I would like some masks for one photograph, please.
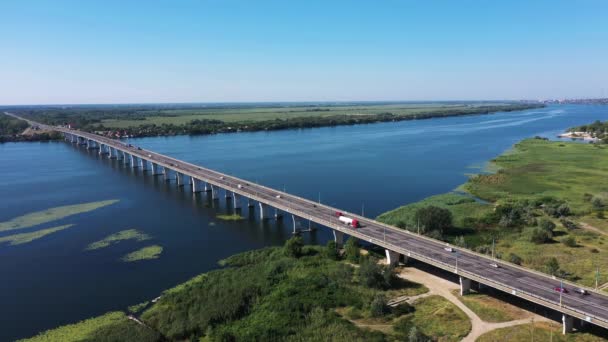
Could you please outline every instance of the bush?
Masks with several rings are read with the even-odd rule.
[[[326,246],[325,253],[328,258],[332,260],[337,260],[339,259],[339,255],[337,245],[335,241],[333,240],[329,240]]]
[[[596,217],[600,219],[604,219],[605,218],[604,211],[602,210],[600,210],[596,212]]]
[[[552,240],[552,232],[541,228],[535,228],[531,231],[530,240],[530,241],[536,244],[540,244],[548,242]]]
[[[598,197],[594,197],[591,202],[594,209],[597,210],[602,210],[604,207],[604,202],[602,199]]]
[[[510,253],[508,257],[508,261],[512,263],[517,265],[521,265],[522,261],[523,261],[521,257],[513,253]]]
[[[298,258],[302,255],[303,244],[304,246],[303,239],[299,236],[294,236],[285,242],[284,248],[284,252],[286,256]]]
[[[562,237],[561,241],[563,244],[569,247],[575,247],[577,246],[577,242],[575,238],[571,236],[567,236],[563,238]]]
[[[545,219],[541,219],[539,220],[538,221],[538,227],[544,230],[548,231],[552,233],[556,226],[551,220]]]
[[[578,226],[575,222],[562,218],[560,221],[562,225],[566,228],[570,230],[573,230],[578,228]]]
[[[588,193],[584,193],[583,196],[583,200],[586,202],[591,202],[592,198],[593,200],[593,195]]]
[[[355,263],[359,263],[360,257],[360,248],[358,244],[357,239],[353,237],[350,237],[347,241],[344,248],[345,250],[346,259],[351,262]]]
[[[390,313],[390,308],[388,307],[386,297],[382,294],[376,294],[370,305],[370,313],[372,317],[381,317],[389,313]]]
[[[374,259],[365,258],[361,264],[359,268],[359,275],[360,283],[368,287],[381,289],[385,287],[385,283],[381,266],[376,263]]]
[[[556,258],[554,257],[553,257],[547,261],[545,265],[548,274],[555,275],[560,270],[560,266]]]
[[[415,308],[411,305],[406,302],[404,302],[400,304],[391,308],[391,313],[396,316],[400,316],[411,313],[415,311]]]
[[[422,232],[429,232],[434,230],[438,230],[442,233],[446,232],[448,229],[452,227],[452,213],[447,209],[434,206],[428,206],[426,207],[420,208],[415,212],[414,219],[415,221],[420,222]]]

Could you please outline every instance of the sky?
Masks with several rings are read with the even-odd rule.
[[[318,1],[212,0],[183,1],[155,0],[138,1],[90,0],[0,0],[0,104],[150,103],[173,102],[211,102],[463,100],[574,98],[608,97],[608,0],[511,0],[507,1],[435,0]]]

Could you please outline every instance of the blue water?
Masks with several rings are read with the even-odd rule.
[[[31,212],[64,205],[119,198],[115,205],[16,232],[21,233],[71,223],[75,226],[23,245],[13,246],[0,243],[0,341],[29,336],[48,328],[72,322],[154,298],[163,290],[186,280],[197,274],[217,267],[217,261],[234,253],[270,245],[280,245],[290,236],[291,222],[261,222],[245,208],[243,215],[248,219],[241,222],[225,222],[214,218],[219,213],[230,212],[223,197],[218,204],[210,201],[204,193],[196,195],[151,176],[67,143],[0,143],[0,223]],[[523,138],[539,135],[553,138],[566,128],[598,120],[608,120],[608,106],[564,105],[511,113],[285,131],[130,139],[133,144],[290,192],[371,217],[404,204],[432,195],[452,190],[466,181],[466,174],[480,172],[484,164]],[[123,242],[111,247],[91,252],[82,251],[88,244],[118,231],[135,227],[154,238],[146,242]],[[159,244],[165,249],[159,259],[132,263],[121,262],[119,257],[148,244]],[[325,243],[330,233],[322,229],[305,237],[310,243]],[[14,232],[0,232],[0,237],[8,235]]]

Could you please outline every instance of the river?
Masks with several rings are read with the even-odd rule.
[[[152,299],[161,292],[200,273],[216,268],[219,260],[235,253],[271,245],[280,245],[291,236],[291,222],[259,221],[244,208],[244,221],[229,222],[217,219],[215,215],[227,212],[226,201],[221,197],[219,203],[210,203],[204,193],[196,195],[147,174],[68,143],[0,143],[0,223],[18,216],[58,206],[113,199],[120,202],[103,208],[18,231],[22,233],[65,224],[75,224],[69,228],[22,245],[0,244],[0,337],[1,341],[30,336],[40,331]],[[471,116],[283,131],[130,139],[132,144],[277,188],[371,217],[404,204],[449,191],[464,183],[468,174],[482,171],[484,164],[523,138],[539,135],[553,138],[567,127],[608,119],[608,106],[578,105],[553,105],[545,108],[480,116]],[[143,242],[127,241],[95,251],[84,251],[87,245],[118,231],[134,228],[150,235],[153,239]],[[164,248],[160,258],[132,263],[121,262],[120,257],[147,244],[157,244]],[[327,229],[321,229],[313,233],[305,233],[304,238],[311,243],[325,243],[331,234]],[[14,232],[0,232],[0,238]]]

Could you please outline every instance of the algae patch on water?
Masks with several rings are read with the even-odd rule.
[[[237,214],[230,214],[232,215],[227,214],[225,215],[216,215],[216,218],[221,220],[228,221],[237,221],[244,220],[242,219],[244,218]]]
[[[121,260],[125,262],[131,262],[143,260],[158,259],[163,250],[162,246],[152,245],[140,249],[130,253],[122,257]]]
[[[4,243],[8,243],[10,245],[19,245],[27,243],[41,238],[45,236],[68,228],[74,225],[72,224],[65,225],[51,228],[50,228],[28,233],[24,233],[11,235],[2,237],[0,237],[0,244]]]
[[[0,232],[28,228],[41,224],[61,219],[70,216],[95,210],[118,202],[120,200],[104,200],[106,201],[101,201],[56,207],[32,213],[17,217],[11,220],[0,223]]]
[[[151,237],[148,235],[135,229],[128,229],[110,235],[101,240],[92,243],[87,246],[86,250],[94,250],[104,248],[122,241],[128,240],[143,241],[150,239]]]

